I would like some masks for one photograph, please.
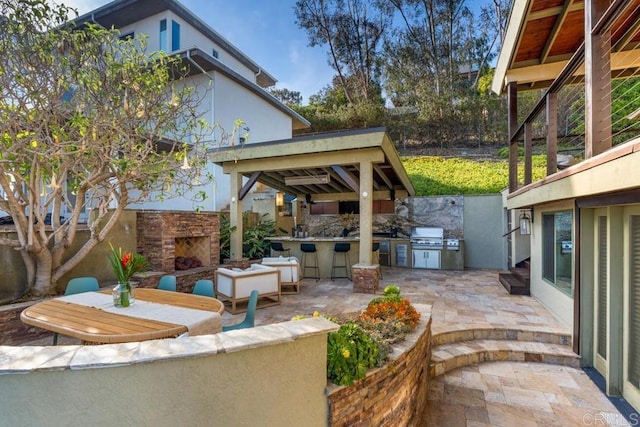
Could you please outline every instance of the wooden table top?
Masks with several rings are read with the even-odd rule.
[[[92,307],[75,304],[54,298],[34,305],[24,310],[21,314],[21,321],[26,324],[38,327],[76,338],[88,343],[118,343],[140,341],[172,337],[187,332],[187,327],[183,325],[116,314]],[[214,298],[184,293],[142,288],[136,288],[135,293],[136,301],[152,302],[185,308],[216,312],[222,315],[224,311],[224,306],[222,302]],[[111,294],[110,290],[106,289],[99,292]]]

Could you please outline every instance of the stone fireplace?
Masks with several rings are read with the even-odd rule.
[[[204,278],[213,279],[213,273],[219,263],[219,213],[197,213],[185,211],[137,211],[137,251],[145,257],[154,271],[146,275],[154,278],[154,280],[143,280],[143,286],[149,286],[157,284],[157,276],[164,274],[172,274],[177,277],[179,287],[189,290],[197,279]],[[195,258],[201,265],[191,266]],[[183,269],[186,264],[190,264],[187,268]]]
[[[179,237],[175,239],[175,270],[183,270],[205,266],[210,266],[211,256],[211,238],[207,236],[203,237]]]

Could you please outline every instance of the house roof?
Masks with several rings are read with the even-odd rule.
[[[195,28],[256,74],[257,82],[261,87],[269,87],[275,85],[276,79],[203,21],[175,0],[115,0],[107,4],[79,17],[76,21],[77,25],[87,22],[95,22],[106,28],[120,28],[167,10],[171,11]]]
[[[290,139],[253,144],[246,144],[240,147],[225,147],[212,150],[210,154],[214,162],[222,166],[225,173],[229,173],[232,168],[242,174],[277,190],[289,194],[307,194],[312,196],[314,201],[323,200],[358,200],[361,162],[373,162],[374,200],[386,200],[415,195],[415,191],[406,173],[395,148],[384,128],[373,128],[303,136]],[[314,177],[328,174],[330,180],[326,183],[287,185],[287,177]]]
[[[171,11],[183,19],[214,42],[255,73],[257,84],[247,79],[220,61],[196,47],[180,51],[175,54],[180,56],[192,75],[204,72],[215,71],[220,73],[252,92],[279,110],[292,118],[292,128],[296,130],[310,128],[310,122],[262,88],[274,85],[278,81],[249,58],[218,33],[178,2],[174,0],[116,0],[81,16],[75,22],[77,26],[87,22],[95,22],[104,27],[120,28],[167,10]]]
[[[517,81],[519,90],[526,89],[546,88],[558,76],[573,54],[579,50],[584,41],[584,0],[520,0],[514,2],[502,48],[497,63],[492,88],[499,95],[509,82]],[[611,29],[611,40],[612,46],[611,67],[612,71],[634,69],[640,66],[640,52],[636,49],[640,42],[640,0],[613,1],[610,7],[620,8],[621,17]],[[576,74],[584,74],[579,69]]]

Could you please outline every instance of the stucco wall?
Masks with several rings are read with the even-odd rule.
[[[19,252],[12,248],[0,245],[0,304],[17,299],[26,291],[27,276],[23,261]],[[8,238],[12,239],[16,238],[16,232],[6,231],[12,227],[2,226],[3,230],[0,230],[0,238]]]
[[[244,88],[220,73],[215,73],[215,98],[214,102],[216,120],[227,133],[231,133],[236,119],[244,121],[249,133],[247,142],[251,144],[261,142],[292,138],[292,118],[255,94]],[[245,132],[240,130],[239,136],[243,136]],[[215,162],[215,152],[212,156]]]
[[[307,319],[213,335],[138,343],[94,346],[24,347],[0,347],[0,396],[1,425],[46,425],[50,426],[129,425],[177,426],[181,425],[224,426],[255,425],[282,426],[286,425],[327,426],[328,410],[326,395],[326,334],[337,327],[325,319]]]
[[[502,200],[502,195],[464,196],[464,231],[465,253],[465,267],[507,269],[507,239],[502,237],[506,228]]]
[[[167,20],[167,51],[171,54],[171,42],[172,30],[171,21],[173,20],[180,24],[180,46],[179,51],[185,50],[193,47],[197,47],[212,57],[214,48],[217,50],[219,55],[217,59],[250,81],[255,82],[255,76],[253,72],[225,51],[221,46],[217,45],[182,19],[172,12],[167,10],[127,26],[120,29],[123,35],[132,31],[136,34],[146,34],[149,36],[148,40],[147,53],[149,53],[160,50],[160,22],[163,18]]]
[[[532,225],[531,244],[531,268],[530,272],[531,288],[531,295],[537,299],[559,319],[564,324],[572,330],[573,324],[574,303],[573,298],[560,291],[548,282],[542,278],[543,253],[542,242],[543,235],[542,230],[542,214],[545,212],[553,212],[563,210],[573,210],[574,203],[571,199],[570,201],[556,203],[543,206],[536,206],[534,221]]]
[[[124,210],[118,222],[110,232],[105,240],[92,249],[86,257],[72,270],[58,281],[58,290],[63,291],[68,281],[73,277],[88,276],[96,277],[99,282],[113,281],[115,278],[110,268],[107,256],[110,242],[116,247],[121,247],[125,250],[136,251],[136,224],[135,211]],[[5,246],[0,246],[0,262],[2,266],[0,272],[0,303],[15,299],[10,297],[20,296],[26,288],[26,270],[21,257],[16,251]],[[88,238],[89,230],[80,230],[69,253],[75,254]],[[5,233],[0,231],[0,236]],[[5,229],[11,227],[5,225]]]

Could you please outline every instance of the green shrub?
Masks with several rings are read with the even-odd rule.
[[[243,257],[251,259],[257,259],[262,258],[270,252],[270,241],[265,238],[277,235],[275,221],[271,220],[264,220],[261,218],[255,225],[250,225],[246,212],[243,216]],[[229,217],[226,215],[220,215],[220,261],[230,258],[230,234],[231,230]]]
[[[510,150],[509,147],[503,147],[499,149],[498,154],[499,157],[504,159],[508,159]],[[522,147],[518,147],[517,149],[518,155],[519,157],[524,156],[524,148]]]
[[[384,288],[383,293],[385,296],[389,296],[394,295],[400,296],[401,291],[399,287],[396,285],[389,285]]]
[[[370,301],[368,305],[369,306],[380,304],[380,303],[393,301],[394,302],[398,302],[402,301],[402,297],[400,295],[401,292],[399,287],[395,285],[389,285],[385,287],[383,292],[384,296],[375,298]]]
[[[463,195],[470,194],[492,194],[499,193],[508,186],[509,174],[508,161],[502,160],[475,160],[459,158],[453,158],[447,159],[440,157],[423,156],[402,158],[402,163],[416,191],[417,196]],[[546,155],[534,155],[532,159],[532,173],[534,181],[544,178],[546,174]],[[519,181],[523,179],[523,166],[522,161],[518,169]]]
[[[337,385],[351,385],[356,380],[364,378],[369,368],[375,367],[380,360],[378,344],[360,327],[356,323],[349,322],[342,325],[338,331],[330,333],[328,339],[327,377]]]

